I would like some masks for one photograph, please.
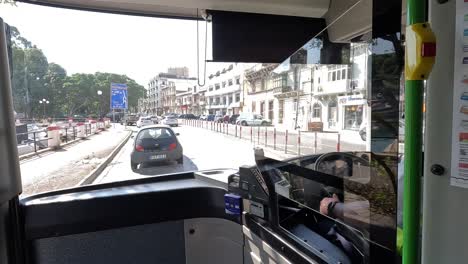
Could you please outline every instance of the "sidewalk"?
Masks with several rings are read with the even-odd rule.
[[[224,134],[251,142],[255,145],[262,147],[274,149],[280,153],[291,154],[296,156],[337,151],[365,151],[366,147],[365,142],[358,138],[354,138],[349,135],[335,133],[303,132],[295,131],[283,130],[268,126],[238,126],[218,123],[183,120],[183,125],[193,126]]]
[[[115,129],[113,126],[107,130],[99,133],[88,138],[77,144],[70,145],[55,151],[49,151],[21,161],[20,164],[22,179],[23,191],[22,195],[27,195],[59,189],[73,187],[102,162],[105,158],[129,133],[123,126],[115,123]]]

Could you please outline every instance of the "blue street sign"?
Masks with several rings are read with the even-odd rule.
[[[126,84],[112,83],[111,84],[111,89],[110,93],[111,95],[110,99],[111,101],[110,108],[113,109],[127,109],[128,107],[128,95],[127,86]]]

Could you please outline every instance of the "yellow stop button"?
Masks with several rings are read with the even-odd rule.
[[[435,35],[431,29],[429,23],[418,23],[406,27],[406,41],[405,64],[405,76],[406,80],[423,80],[427,79],[435,62],[436,50],[436,39]]]

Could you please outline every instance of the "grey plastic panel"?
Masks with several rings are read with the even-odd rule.
[[[244,264],[261,264],[265,263],[272,264],[294,264],[264,241],[252,232],[245,226],[243,226],[244,242]],[[315,261],[309,260],[310,263],[316,263]]]
[[[184,221],[185,237],[186,259],[186,264],[217,264],[221,263],[226,264],[239,264],[243,263],[243,237],[241,225],[224,219],[208,218],[198,218],[196,219],[188,219]]]
[[[115,264],[140,263],[138,264],[150,263],[181,264],[185,263],[184,235],[184,225],[183,221],[174,221],[148,225],[143,225],[125,228],[57,237],[36,240],[32,244],[32,252],[35,263],[42,264],[60,264],[64,263],[71,264],[79,263],[94,264],[110,263]]]
[[[427,264],[454,263],[468,263],[468,212],[466,201],[468,201],[468,189],[450,186],[452,130],[452,119],[454,76],[454,63],[460,63],[463,58],[459,58],[454,62],[454,41],[462,41],[460,32],[455,32],[455,7],[456,1],[449,1],[441,5],[436,1],[428,1],[430,13],[429,20],[437,38],[437,54],[436,61],[428,82],[427,90],[425,147],[423,205],[422,263]],[[430,169],[433,164],[439,164],[445,167],[446,173],[440,177],[432,174]],[[463,85],[460,83],[454,85]]]

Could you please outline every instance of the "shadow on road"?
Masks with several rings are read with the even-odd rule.
[[[184,155],[183,159],[184,163],[182,164],[178,164],[175,162],[156,162],[141,164],[135,173],[143,175],[154,176],[162,174],[177,173],[189,171],[198,171],[197,164],[193,163],[191,159]]]

